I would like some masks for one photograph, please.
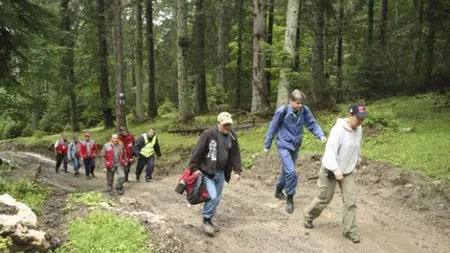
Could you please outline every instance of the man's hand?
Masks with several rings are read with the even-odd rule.
[[[324,135],[321,139],[321,140],[324,145],[327,141],[327,139]]]
[[[236,173],[234,174],[233,175],[233,179],[234,181],[238,181],[240,179],[240,175]]]
[[[338,170],[334,172],[336,180],[340,181],[343,180],[344,177],[342,171],[340,170]]]

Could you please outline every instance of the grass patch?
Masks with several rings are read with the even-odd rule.
[[[0,251],[3,252],[7,252],[7,250],[8,250],[11,245],[12,247],[12,239],[9,237],[4,237],[6,238],[0,237]]]
[[[0,179],[0,194],[6,193],[10,195],[18,201],[23,203],[30,207],[36,214],[42,214],[42,206],[47,197],[50,192],[49,188],[45,186],[31,182],[30,180],[24,178],[17,181],[9,181],[5,179]]]
[[[432,94],[413,97],[403,97],[386,100],[378,101],[370,107],[369,114],[370,116],[370,110],[377,111],[392,111],[400,128],[408,128],[412,130],[408,132],[403,132],[396,128],[388,128],[378,136],[365,139],[363,152],[366,156],[372,159],[389,162],[406,169],[416,169],[428,176],[442,178],[450,179],[450,157],[448,153],[450,145],[450,138],[447,137],[450,130],[450,108],[439,108],[439,104],[435,102],[443,98],[439,95]]]
[[[144,228],[137,219],[132,218],[120,217],[113,213],[105,211],[94,211],[84,218],[78,218],[69,224],[69,241],[56,251],[58,253],[97,252],[120,253],[133,253],[156,252],[156,249],[146,249],[145,243],[148,237]]]
[[[96,192],[81,192],[77,193],[73,193],[69,195],[68,204],[68,208],[70,209],[75,206],[81,204],[87,206],[98,206],[103,202],[110,203],[111,201],[106,198],[102,193]]]

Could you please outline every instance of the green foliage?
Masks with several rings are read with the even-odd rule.
[[[207,98],[208,106],[209,110],[213,110],[216,106],[226,103],[226,100],[227,96],[226,92],[221,86],[216,84],[217,85],[211,85],[207,86]]]
[[[33,135],[34,129],[32,125],[33,124],[28,124],[23,128],[21,136],[28,137]]]
[[[78,218],[69,224],[69,241],[55,252],[62,253],[92,252],[127,253],[133,253],[156,252],[156,249],[145,249],[145,242],[147,238],[145,229],[135,218],[119,217],[113,213],[104,211],[94,211],[85,218]]]
[[[68,203],[68,207],[69,209],[76,205],[81,204],[85,205],[86,206],[99,206],[100,203],[104,202],[108,203],[109,201],[105,197],[103,194],[96,192],[82,192],[78,193],[73,193],[69,195]]]
[[[15,138],[23,135],[23,130],[25,129],[26,125],[22,122],[16,122],[11,119],[12,118],[8,118],[6,119],[0,119],[0,139],[6,139]]]
[[[384,127],[387,127],[394,128],[398,126],[398,122],[396,121],[395,116],[393,112],[389,110],[385,110],[387,111],[374,111],[370,113],[370,117],[368,117],[366,121],[365,119],[364,126],[367,127],[374,127],[378,125],[380,125]]]
[[[34,183],[27,179],[24,178],[17,181],[13,181],[4,179],[0,179],[0,194],[6,193],[10,195],[18,201],[22,202],[29,206],[32,210],[38,214],[42,213],[42,206],[46,198],[50,192],[49,188],[40,184]]]
[[[168,99],[167,99],[158,107],[158,111],[159,115],[164,116],[170,115],[171,114],[175,112],[177,112],[177,110],[173,102]]]
[[[40,130],[37,130],[33,132],[33,138],[37,139],[41,139],[45,134],[44,132]]]
[[[64,124],[54,119],[57,119],[57,116],[52,113],[46,113],[41,120],[39,124],[40,124],[40,129],[45,132],[48,133],[57,133],[62,132],[64,128]]]
[[[0,251],[6,251],[8,250],[11,245],[12,247],[12,239],[9,237],[0,237]]]

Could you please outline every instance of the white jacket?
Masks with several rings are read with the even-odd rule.
[[[341,171],[344,175],[352,172],[359,161],[360,155],[362,136],[362,127],[360,126],[354,130],[348,127],[345,119],[339,118],[336,122],[331,131],[326,146],[325,152],[322,158],[322,164],[325,168],[334,172]]]

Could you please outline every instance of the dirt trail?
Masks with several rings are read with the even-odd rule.
[[[316,194],[315,181],[313,177],[315,171],[301,172],[301,183],[295,198],[295,212],[289,216],[284,210],[284,202],[276,200],[273,196],[273,183],[276,177],[276,166],[264,169],[264,165],[275,164],[276,158],[268,160],[260,159],[260,169],[247,170],[242,180],[225,185],[222,201],[215,219],[221,230],[215,237],[210,237],[201,232],[201,206],[189,206],[184,197],[175,193],[174,188],[180,173],[176,172],[171,175],[157,178],[150,183],[132,181],[126,184],[124,197],[136,200],[140,211],[150,211],[159,215],[165,216],[182,242],[184,247],[180,252],[361,252],[447,252],[450,247],[450,218],[447,203],[440,204],[440,208],[416,211],[397,201],[389,201],[400,190],[395,188],[379,188],[364,181],[359,186],[357,224],[361,237],[361,244],[353,244],[340,236],[340,222],[342,214],[342,203],[338,189],[331,204],[314,223],[315,228],[311,230],[304,229],[302,225],[302,212]],[[104,191],[106,182],[103,173],[97,169],[97,178],[88,181],[83,178],[75,178],[70,174],[54,174],[54,162],[50,159],[44,160],[35,154],[17,153],[8,153],[25,164],[41,162],[43,178],[53,184],[68,190],[89,190]],[[315,162],[308,158],[304,158],[299,161],[305,167],[314,166]]]

